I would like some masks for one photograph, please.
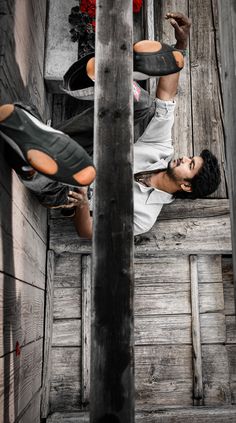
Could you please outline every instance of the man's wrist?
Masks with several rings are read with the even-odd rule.
[[[179,50],[186,50],[187,48],[187,42],[179,41],[177,41],[175,45],[175,48]]]

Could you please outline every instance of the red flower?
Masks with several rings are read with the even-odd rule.
[[[133,11],[134,13],[138,13],[140,10],[142,6],[142,0],[133,0]]]
[[[87,13],[91,19],[95,18],[96,10],[96,0],[81,0],[80,7],[80,11],[83,13]],[[140,10],[142,6],[142,0],[133,0],[133,11],[134,13],[138,13]]]

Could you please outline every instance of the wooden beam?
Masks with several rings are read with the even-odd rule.
[[[219,13],[220,37],[222,60],[222,80],[224,109],[224,126],[226,138],[227,173],[228,177],[230,203],[231,225],[233,256],[234,280],[234,291],[235,305],[236,303],[236,173],[235,169],[236,151],[235,135],[236,133],[236,120],[235,122],[236,108],[235,100],[236,94],[236,75],[235,71],[236,65],[236,39],[235,35],[236,27],[236,15],[235,0],[227,0],[223,2],[218,1]]]
[[[191,295],[192,317],[192,333],[193,355],[193,397],[194,405],[203,405],[203,390],[202,369],[201,346],[200,323],[199,303],[198,284],[197,256],[192,255],[190,258],[190,270],[191,276],[190,280],[191,284]]]
[[[132,56],[133,23],[132,18],[132,0],[98,0],[97,4],[96,37],[95,136],[95,162],[97,170],[95,194],[93,258],[92,319],[91,409],[90,423],[105,422],[130,423],[134,421],[133,338],[133,195],[132,153],[133,139]]]

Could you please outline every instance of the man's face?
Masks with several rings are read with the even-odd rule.
[[[173,160],[168,163],[167,173],[171,179],[175,181],[176,182],[183,183],[187,179],[191,179],[198,173],[201,168],[203,164],[203,160],[202,157],[198,156],[189,157],[183,156],[183,157]]]

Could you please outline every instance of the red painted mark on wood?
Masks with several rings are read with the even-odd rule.
[[[19,342],[17,340],[16,345],[16,356],[20,356],[21,352],[21,350]]]

